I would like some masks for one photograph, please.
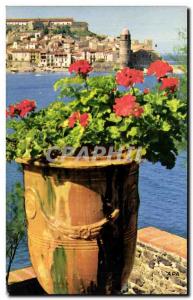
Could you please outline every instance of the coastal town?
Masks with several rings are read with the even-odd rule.
[[[155,51],[152,39],[147,39],[142,42],[131,38],[131,34],[127,28],[123,29],[119,36],[115,37],[106,35],[99,35],[89,30],[89,26],[87,22],[76,21],[72,18],[52,18],[48,19],[6,19],[6,67],[8,72],[22,72],[37,71],[35,72],[48,71],[53,72],[67,69],[73,61],[81,59],[86,59],[92,64],[95,70],[112,70],[121,66],[132,66],[139,69],[143,69],[153,61],[159,58],[159,54]]]

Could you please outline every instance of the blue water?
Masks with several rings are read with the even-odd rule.
[[[181,236],[186,238],[187,232],[187,154],[184,150],[177,158],[176,166],[171,170],[167,170],[158,163],[154,165],[148,162],[143,162],[140,167],[139,188],[141,202],[139,212],[139,228],[150,226],[154,226],[167,231]],[[37,75],[32,73],[21,73],[17,74],[7,74],[7,105],[21,100],[25,98],[36,100],[38,108],[44,107],[56,99],[57,95],[53,89],[53,85],[56,80],[64,76],[64,73],[46,73]],[[16,256],[12,266],[12,269],[22,268],[31,264],[29,258],[26,239],[20,245],[16,254]],[[7,163],[7,191],[10,191],[15,182],[19,181],[22,182],[22,174],[18,169],[18,165],[15,163]],[[148,87],[151,88],[155,83],[155,78],[151,77],[147,77],[144,84],[137,85],[141,88]]]

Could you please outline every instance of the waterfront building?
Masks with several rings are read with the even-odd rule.
[[[49,67],[58,68],[66,68],[70,66],[72,59],[72,55],[63,51],[50,51],[42,50],[40,53],[40,58],[39,67],[43,67],[45,68]]]
[[[10,57],[11,65],[11,66],[15,68],[19,68],[21,69],[38,65],[40,57],[40,53],[39,49],[13,49],[8,53],[12,56]]]
[[[70,66],[71,62],[71,54],[67,53],[66,53],[63,51],[57,51],[53,53],[53,66],[59,68],[66,68]]]

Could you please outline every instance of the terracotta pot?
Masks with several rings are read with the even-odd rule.
[[[27,221],[28,243],[31,261],[38,280],[41,285],[48,294],[119,294],[123,285],[127,282],[133,265],[135,253],[137,229],[137,218],[139,201],[138,190],[138,167],[137,163],[96,161],[95,162],[67,161],[60,165],[49,164],[49,166],[37,163],[29,164],[23,160],[16,160],[23,164],[24,172],[25,196],[25,205]]]

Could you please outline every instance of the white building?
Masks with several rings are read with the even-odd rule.
[[[14,25],[24,26],[28,25],[29,20],[27,19],[7,19],[6,24],[9,25],[13,25],[16,26]]]
[[[56,18],[58,19],[49,19],[49,23],[51,27],[52,25],[56,26],[59,26],[72,25],[72,23],[75,21],[71,18],[60,19]]]
[[[66,68],[70,66],[72,60],[71,55],[70,53],[66,53],[62,51],[52,51],[48,52],[44,51],[41,51],[40,60],[39,66],[42,67],[51,67],[62,68]]]

